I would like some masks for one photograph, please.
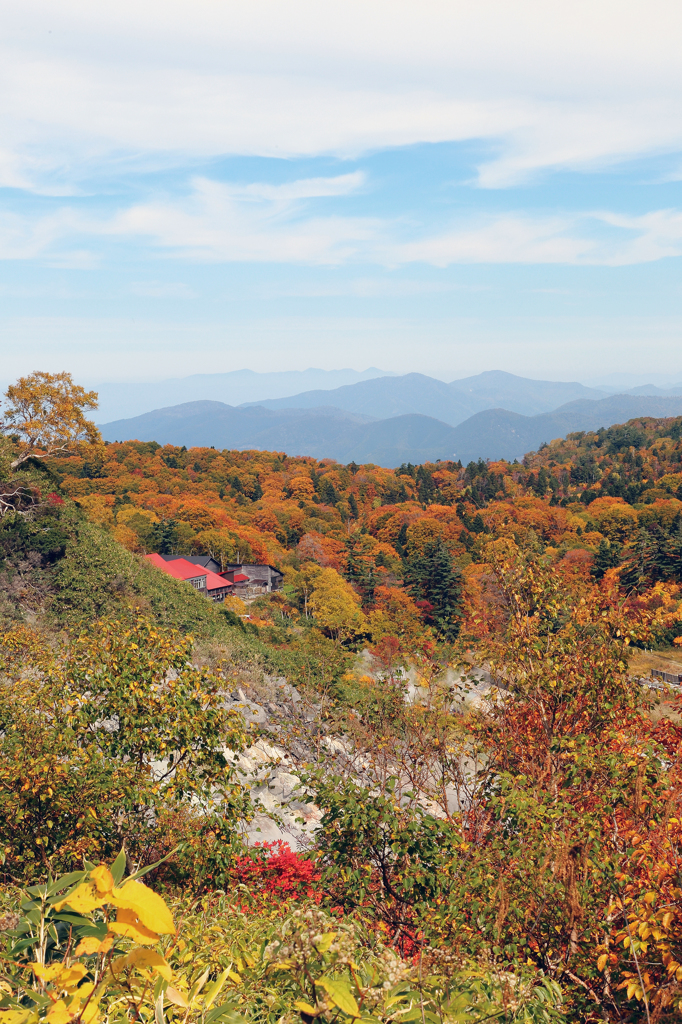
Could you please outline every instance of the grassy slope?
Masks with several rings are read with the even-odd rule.
[[[53,581],[57,589],[51,603],[51,612],[60,624],[68,626],[90,623],[100,617],[119,614],[123,610],[139,609],[166,626],[174,627],[201,640],[229,646],[236,653],[256,658],[260,655],[258,641],[230,623],[214,604],[195,592],[188,584],[168,576],[142,558],[130,552],[115,541],[109,533],[84,519],[74,509],[64,513],[63,522],[68,527],[69,539],[64,556],[55,567]]]

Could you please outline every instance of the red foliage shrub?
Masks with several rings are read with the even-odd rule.
[[[305,859],[293,851],[288,844],[281,841],[257,844],[253,855],[249,854],[236,859],[234,872],[236,881],[246,886],[250,891],[252,896],[268,899],[274,898],[278,901],[304,898],[309,898],[319,902],[322,895],[317,886],[321,876],[312,860]]]

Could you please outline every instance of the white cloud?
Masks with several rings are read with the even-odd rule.
[[[395,268],[417,263],[443,268],[456,264],[546,264],[617,266],[646,263],[682,254],[682,210],[656,210],[637,216],[602,210],[541,216],[525,212],[459,215],[438,231],[398,219],[321,213],[315,206],[322,198],[348,196],[365,185],[364,175],[355,173],[331,178],[303,179],[282,185],[224,183],[197,176],[187,197],[167,197],[133,204],[110,216],[88,217],[66,206],[50,215],[39,217],[4,215],[0,220],[0,259],[28,260],[39,259],[51,266],[89,267],[102,257],[84,246],[97,250],[110,238],[134,241],[139,254],[144,243],[155,253],[195,263],[275,263],[311,266],[369,264]],[[194,296],[183,284],[136,283],[132,290],[150,297]]]
[[[67,208],[50,214],[41,216],[23,215],[0,211],[0,259],[11,260],[25,260],[40,257],[52,251],[54,246],[66,237],[70,237],[76,228],[77,216]],[[60,258],[68,259],[68,253],[62,253]]]
[[[184,201],[161,201],[136,205],[118,214],[113,220],[92,227],[95,233],[148,237],[152,245],[174,255],[195,261],[288,263],[312,265],[370,263],[391,267],[420,263],[441,267],[464,263],[597,265],[614,266],[652,262],[666,257],[682,255],[682,211],[660,209],[637,217],[602,211],[539,217],[522,212],[463,218],[437,233],[410,225],[412,237],[404,241],[405,225],[389,219],[315,215],[301,197],[333,194],[334,178],[317,192],[304,181],[280,187],[255,184],[245,189],[197,178],[193,193]]]
[[[416,262],[442,267],[465,263],[503,263],[620,266],[653,262],[663,258],[682,255],[682,212],[674,210],[659,210],[635,217],[604,211],[597,211],[567,215],[546,217],[512,213],[479,218],[468,225],[456,225],[437,235],[428,235],[407,242],[391,243],[384,249],[382,262],[395,266]]]
[[[195,179],[192,195],[184,202],[166,200],[137,204],[121,212],[110,221],[91,227],[94,232],[123,236],[147,236],[154,245],[191,260],[227,262],[273,262],[315,264],[340,264],[359,256],[379,230],[380,222],[369,219],[334,216],[300,216],[300,209],[305,199],[342,195],[359,186],[364,180],[362,175],[354,174],[330,179],[304,180],[281,186],[254,184],[247,187],[228,185],[202,178]]]
[[[25,0],[4,10],[0,63],[0,114],[5,157],[0,159],[0,180],[11,186],[68,192],[86,177],[117,165],[165,160],[171,163],[235,153],[280,156],[357,153],[383,147],[452,140],[491,140],[497,153],[480,167],[480,183],[493,188],[521,181],[542,168],[585,168],[635,156],[682,149],[682,63],[679,59],[682,7],[674,0],[574,0],[569,4],[532,0],[482,0],[467,4],[462,0],[276,0],[148,0],[104,5],[78,0]]]

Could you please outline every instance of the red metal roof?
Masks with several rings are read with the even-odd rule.
[[[206,585],[208,590],[210,591],[221,588],[233,587],[232,583],[217,574],[207,570],[207,578]]]
[[[183,580],[196,579],[204,576],[206,580],[206,589],[210,591],[231,586],[229,582],[216,574],[202,567],[189,562],[180,557],[167,562],[157,554],[147,554],[146,558],[159,568],[175,578]]]
[[[208,576],[208,571],[181,558],[174,559],[171,561],[166,561],[156,554],[152,554],[144,556],[159,568],[175,578],[184,580],[200,578]]]
[[[234,576],[234,582],[240,582],[249,581],[249,577],[247,575],[243,574],[238,574]]]

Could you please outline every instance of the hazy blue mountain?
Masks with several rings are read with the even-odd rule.
[[[666,388],[660,388],[651,384],[648,384],[630,389],[626,394],[665,397],[673,397],[678,395],[682,395],[682,386]]]
[[[101,429],[104,439],[110,441],[131,439],[192,447],[202,446],[243,450],[252,449],[284,451],[292,455],[309,455],[319,458],[332,458],[345,463],[352,461],[370,462],[391,467],[406,461],[416,463],[449,456],[455,429],[435,419],[418,415],[410,415],[373,422],[365,417],[328,407],[305,410],[269,410],[256,405],[239,409],[215,402],[202,401],[156,410],[141,416],[104,425]]]
[[[476,412],[491,408],[502,408],[528,415],[549,411],[569,401],[588,398],[597,400],[605,397],[605,393],[577,383],[538,381],[516,376],[502,371],[490,371],[448,383],[417,373],[390,377],[380,377],[340,387],[330,391],[315,390],[257,403],[272,409],[297,408],[313,408],[328,404],[357,414],[370,415],[380,419],[414,413],[437,418],[453,426],[463,422]]]
[[[527,451],[536,450],[540,444],[577,430],[593,430],[641,416],[664,417],[682,415],[682,398],[621,395],[597,401],[583,399],[566,404],[552,412],[529,417],[503,409],[483,410],[455,428],[432,417],[412,413],[373,421],[368,417],[331,407],[276,410],[255,406],[236,408],[217,402],[204,401],[187,403],[104,425],[101,430],[105,440],[154,440],[162,444],[284,451],[292,455],[309,455],[344,462],[371,462],[389,467],[438,459],[459,459],[464,463],[480,458],[520,460]]]
[[[104,423],[123,418],[137,416],[150,410],[193,401],[208,400],[219,401],[235,406],[283,396],[305,389],[323,389],[326,399],[315,404],[334,405],[328,398],[326,389],[333,389],[375,377],[390,376],[389,372],[372,367],[364,371],[345,369],[330,371],[312,368],[305,370],[261,373],[250,370],[242,370],[216,374],[202,374],[150,383],[105,383],[90,385],[99,395],[99,407],[95,417],[97,423]]]
[[[480,458],[520,460],[527,451],[537,450],[540,444],[579,430],[595,430],[642,416],[667,417],[682,415],[682,396],[661,398],[648,396],[618,395],[598,401],[582,400],[569,403],[549,413],[528,417],[502,409],[488,410],[477,414],[453,430],[453,453],[464,463]]]
[[[372,463],[393,469],[403,463],[411,462],[415,465],[427,461],[453,459],[457,439],[456,428],[433,418],[417,414],[408,414],[356,427],[343,438],[329,456],[341,462]],[[320,444],[319,452],[326,449]],[[323,456],[310,452],[319,458]]]
[[[589,386],[612,393],[624,394],[642,386],[655,385],[665,390],[682,384],[682,372],[676,371],[663,373],[657,372],[636,373],[625,371],[616,371],[596,377],[588,381]]]
[[[368,415],[381,419],[415,413],[434,417],[452,425],[465,419],[480,408],[479,404],[465,396],[455,396],[447,383],[419,373],[391,377],[382,377],[336,388],[331,391],[314,390],[288,397],[257,403],[271,409],[300,408],[315,408],[325,403],[357,414]]]
[[[258,406],[239,408],[215,401],[196,401],[153,411],[134,418],[115,421],[100,427],[104,440],[110,441],[131,439],[192,447],[275,450],[286,451],[291,454],[315,454],[331,444],[338,446],[350,432],[351,442],[355,428],[369,422],[369,418],[332,408],[319,408],[311,410],[271,410]]]
[[[502,371],[487,371],[477,375],[451,382],[449,386],[454,393],[468,396],[478,404],[477,412],[485,408],[502,408],[528,416],[548,412],[566,403],[582,399],[598,400],[605,397],[607,393],[576,382],[559,382],[531,379],[518,376]]]

